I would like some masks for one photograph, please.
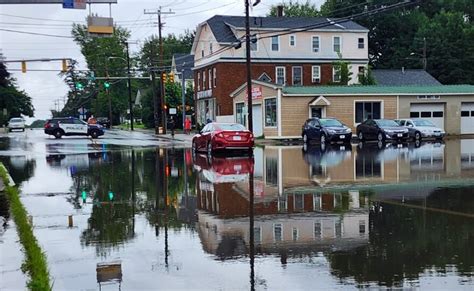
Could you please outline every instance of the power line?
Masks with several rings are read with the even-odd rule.
[[[0,28],[0,31],[4,31],[8,32],[17,33],[33,35],[42,36],[54,37],[61,38],[70,38],[72,39],[74,37],[70,36],[59,35],[49,34],[39,33],[23,31],[7,29]]]

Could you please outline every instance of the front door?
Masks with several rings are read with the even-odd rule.
[[[258,137],[263,135],[262,116],[262,108],[261,104],[257,104],[259,105],[253,105],[252,112],[252,119],[253,129],[253,133],[255,137]]]
[[[311,116],[309,117],[314,118],[322,118],[323,116],[323,108],[321,107],[311,107]]]

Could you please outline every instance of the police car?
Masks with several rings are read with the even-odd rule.
[[[60,138],[63,136],[71,136],[75,135],[90,136],[95,139],[104,134],[103,127],[97,124],[89,124],[77,118],[73,117],[69,117],[65,118],[54,118],[47,121],[44,126],[44,130],[45,134],[52,135],[56,138]]]

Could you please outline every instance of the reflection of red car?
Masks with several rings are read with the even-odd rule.
[[[209,158],[204,155],[200,154],[195,156],[194,163],[195,169],[203,173],[206,179],[213,183],[237,182],[246,179],[249,174],[253,173],[254,167],[254,159],[251,157],[215,157]]]
[[[194,152],[201,151],[206,151],[210,155],[217,150],[246,150],[250,152],[252,151],[254,144],[254,137],[252,133],[246,129],[243,125],[234,123],[209,123],[196,135],[193,138],[192,144]]]

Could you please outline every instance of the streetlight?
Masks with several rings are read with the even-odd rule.
[[[126,43],[127,53],[127,57],[126,59],[122,57],[111,56],[107,58],[108,60],[113,59],[119,59],[124,60],[127,64],[127,72],[128,88],[129,106],[131,127],[129,128],[133,131],[134,130],[133,121],[133,110],[132,106],[131,87],[130,68],[130,61],[129,56],[128,43]]]

